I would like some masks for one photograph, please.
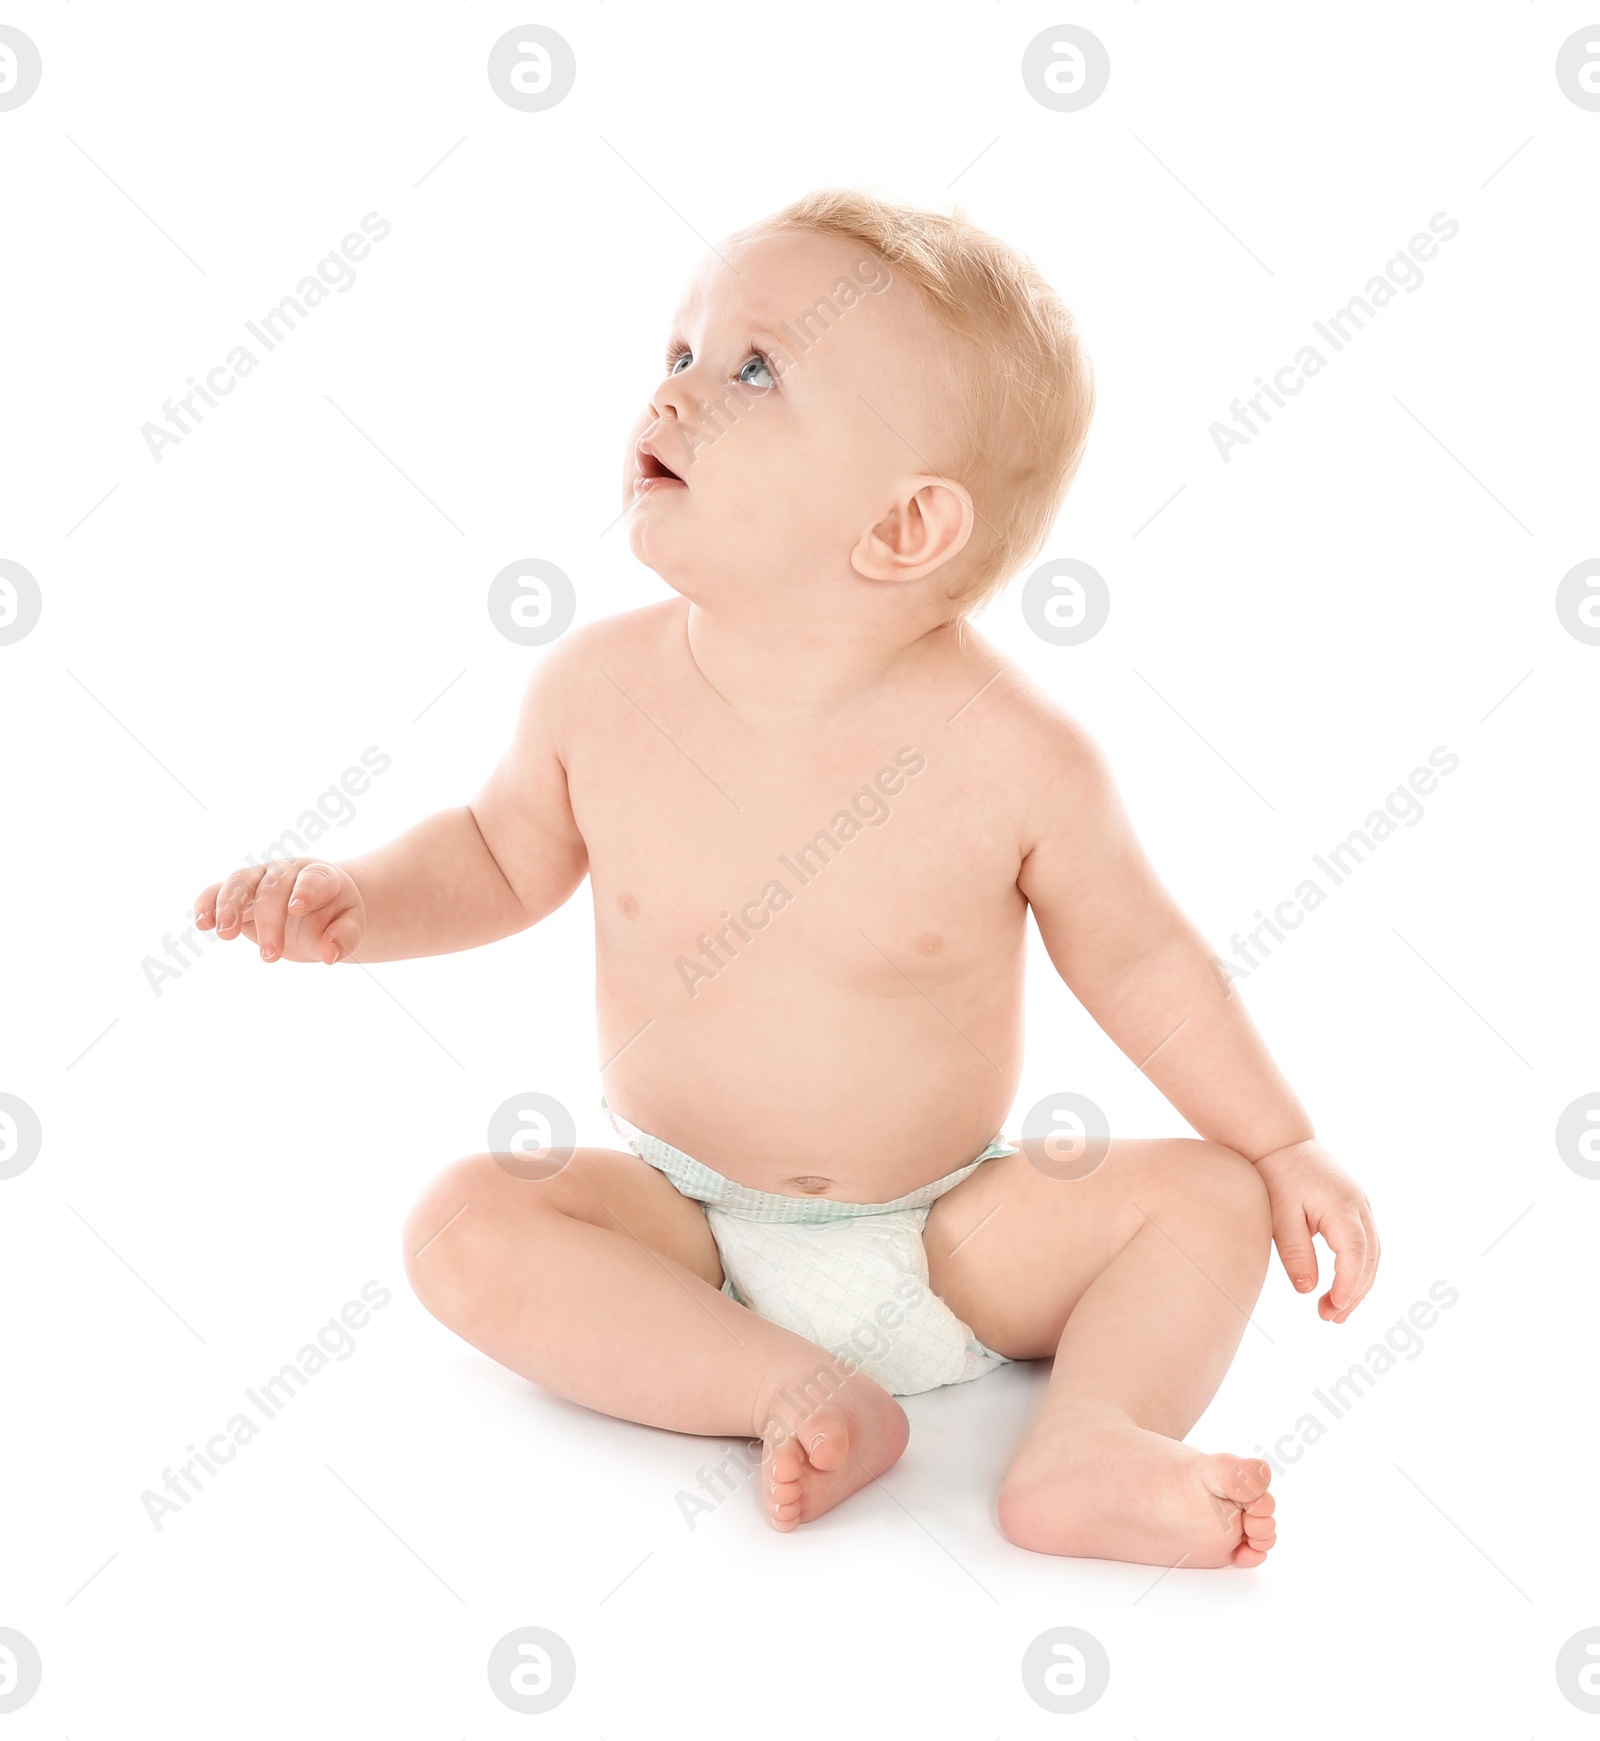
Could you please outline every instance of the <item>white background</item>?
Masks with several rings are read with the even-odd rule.
[[[16,2],[2,16],[40,46],[44,83],[0,124],[3,334],[0,551],[39,580],[40,626],[0,654],[0,1085],[40,1114],[42,1157],[0,1188],[6,1415],[0,1618],[38,1645],[45,1683],[5,1735],[513,1735],[538,1725],[494,1701],[483,1665],[502,1633],[544,1624],[577,1652],[578,1687],[539,1732],[574,1737],[676,1733],[1046,1735],[1064,1727],[1023,1691],[1021,1653],[1047,1627],[1086,1627],[1111,1654],[1111,1687],[1074,1734],[1590,1733],[1552,1673],[1560,1644],[1596,1624],[1592,1279],[1600,1189],[1561,1164],[1552,1135],[1560,1110],[1594,1089],[1596,649],[1561,628],[1555,584],[1595,549],[1599,118],[1561,95],[1554,56],[1592,4],[1237,6],[990,4],[751,9],[597,3],[145,8]],[[767,1533],[746,1491],[689,1531],[674,1500],[718,1446],[608,1420],[539,1393],[446,1334],[405,1291],[397,1233],[409,1201],[513,1093],[553,1093],[601,1143],[588,897],[497,949],[364,972],[274,965],[212,942],[156,995],[145,972],[199,889],[275,838],[373,744],[393,762],[320,849],[346,857],[473,793],[505,743],[535,651],[504,640],[484,609],[492,574],[522,555],[560,564],[586,621],[666,596],[614,529],[624,433],[651,384],[670,309],[706,242],[830,182],[966,211],[1031,254],[1080,317],[1101,400],[1085,466],[1045,554],[1092,562],[1112,591],[1110,623],[1083,647],[1048,647],[1024,625],[1015,584],[980,627],[1078,714],[1108,751],[1148,850],[1219,950],[1442,744],[1461,766],[1242,990],[1324,1137],[1371,1193],[1387,1249],[1376,1291],[1346,1327],[1324,1326],[1277,1269],[1197,1444],[1246,1451],[1275,1439],[1441,1277],[1461,1300],[1279,1483],[1281,1543],[1259,1573],[1154,1570],[1026,1555],[998,1535],[993,1499],[1045,1379],[1024,1368],[911,1401],[913,1446],[883,1484],[790,1538]],[[336,1362],[159,1533],[139,1500],[373,1277],[394,1296]],[[1126,1134],[1185,1128],[1078,1008],[1035,948],[1022,1112],[1058,1088],[1090,1093]],[[394,233],[160,465],[139,431],[373,210]],[[1220,461],[1207,430],[1443,210],[1461,232],[1258,438]],[[517,113],[488,87],[489,45],[533,16],[573,44],[577,86],[548,113]],[[1020,82],[1024,45],[1067,17],[1107,44],[1111,84],[1088,110],[1050,112]]]

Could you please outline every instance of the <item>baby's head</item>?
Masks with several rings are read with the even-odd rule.
[[[851,191],[819,191],[723,243],[691,281],[670,333],[662,375],[628,449],[624,483],[633,552],[690,601],[757,622],[830,624],[889,615],[928,626],[978,609],[1043,545],[1081,457],[1093,406],[1093,378],[1068,310],[1026,258],[962,218],[917,210]]]

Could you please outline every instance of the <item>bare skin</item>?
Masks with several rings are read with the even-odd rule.
[[[681,597],[570,632],[536,666],[509,751],[476,799],[343,866],[302,858],[236,872],[198,897],[197,924],[256,942],[264,960],[378,961],[480,946],[535,924],[590,879],[596,919],[599,1046],[608,1101],[620,1115],[737,1182],[778,1194],[883,1203],[962,1166],[1001,1128],[1020,1081],[1024,934],[1030,911],[1065,983],[1203,1140],[1121,1141],[1065,1178],[1058,1146],[993,1160],[934,1204],[925,1235],[932,1285],[981,1340],[1016,1359],[1054,1358],[1048,1402],[1000,1493],[1000,1528],[1033,1551],[1188,1565],[1260,1564],[1275,1535],[1266,1464],[1184,1445],[1245,1334],[1273,1240],[1296,1287],[1316,1286],[1315,1233],[1337,1259],[1320,1315],[1341,1323],[1371,1286],[1379,1252],[1365,1196],[1326,1154],[1231,988],[1141,852],[1101,757],[1080,727],[964,624],[951,596],[983,542],[983,520],[950,466],[958,449],[940,369],[948,339],[912,288],[839,237],[758,233],[731,241],[693,283],[625,469],[634,549]],[[601,1412],[691,1433],[761,1437],[766,1514],[782,1530],[824,1513],[891,1466],[907,1442],[906,1414],[885,1390],[729,1299],[704,1212],[632,1154],[583,1148],[529,1178],[485,1155],[455,1164],[421,1198],[404,1232],[408,1275],[433,1315],[512,1371]],[[803,356],[753,356],[752,344],[851,274],[862,295]]]

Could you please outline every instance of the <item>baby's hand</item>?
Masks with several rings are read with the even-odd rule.
[[[1320,1317],[1341,1324],[1369,1290],[1376,1275],[1380,1249],[1370,1204],[1364,1192],[1334,1161],[1320,1143],[1313,1139],[1271,1152],[1255,1163],[1268,1189],[1273,1235],[1282,1263],[1294,1286],[1303,1293],[1316,1285],[1319,1269],[1311,1237],[1319,1233],[1335,1255],[1335,1270],[1330,1289],[1317,1303]]]
[[[242,933],[259,946],[262,959],[269,962],[282,956],[297,961],[320,960],[330,965],[355,953],[365,931],[365,911],[361,893],[350,875],[338,866],[307,858],[295,858],[235,871],[221,883],[205,890],[196,901],[195,919],[199,930],[215,929],[218,939],[230,939]]]

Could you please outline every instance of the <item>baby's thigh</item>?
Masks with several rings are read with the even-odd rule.
[[[525,1265],[572,1261],[583,1267],[589,1248],[568,1234],[578,1224],[601,1229],[675,1261],[716,1287],[724,1277],[702,1205],[680,1194],[661,1173],[630,1153],[579,1147],[561,1168],[545,1177],[519,1176],[493,1154],[479,1154],[454,1163],[429,1184],[410,1214],[403,1234],[405,1267],[418,1293],[513,1285]]]
[[[932,1287],[987,1345],[1016,1359],[1052,1356],[1068,1317],[1085,1291],[1152,1216],[1164,1224],[1182,1202],[1207,1197],[1229,1164],[1248,1169],[1248,1163],[1215,1145],[1192,1139],[1113,1140],[1100,1163],[1075,1175],[1049,1157],[1044,1142],[1026,1139],[1017,1154],[990,1161],[932,1206],[924,1237]]]

